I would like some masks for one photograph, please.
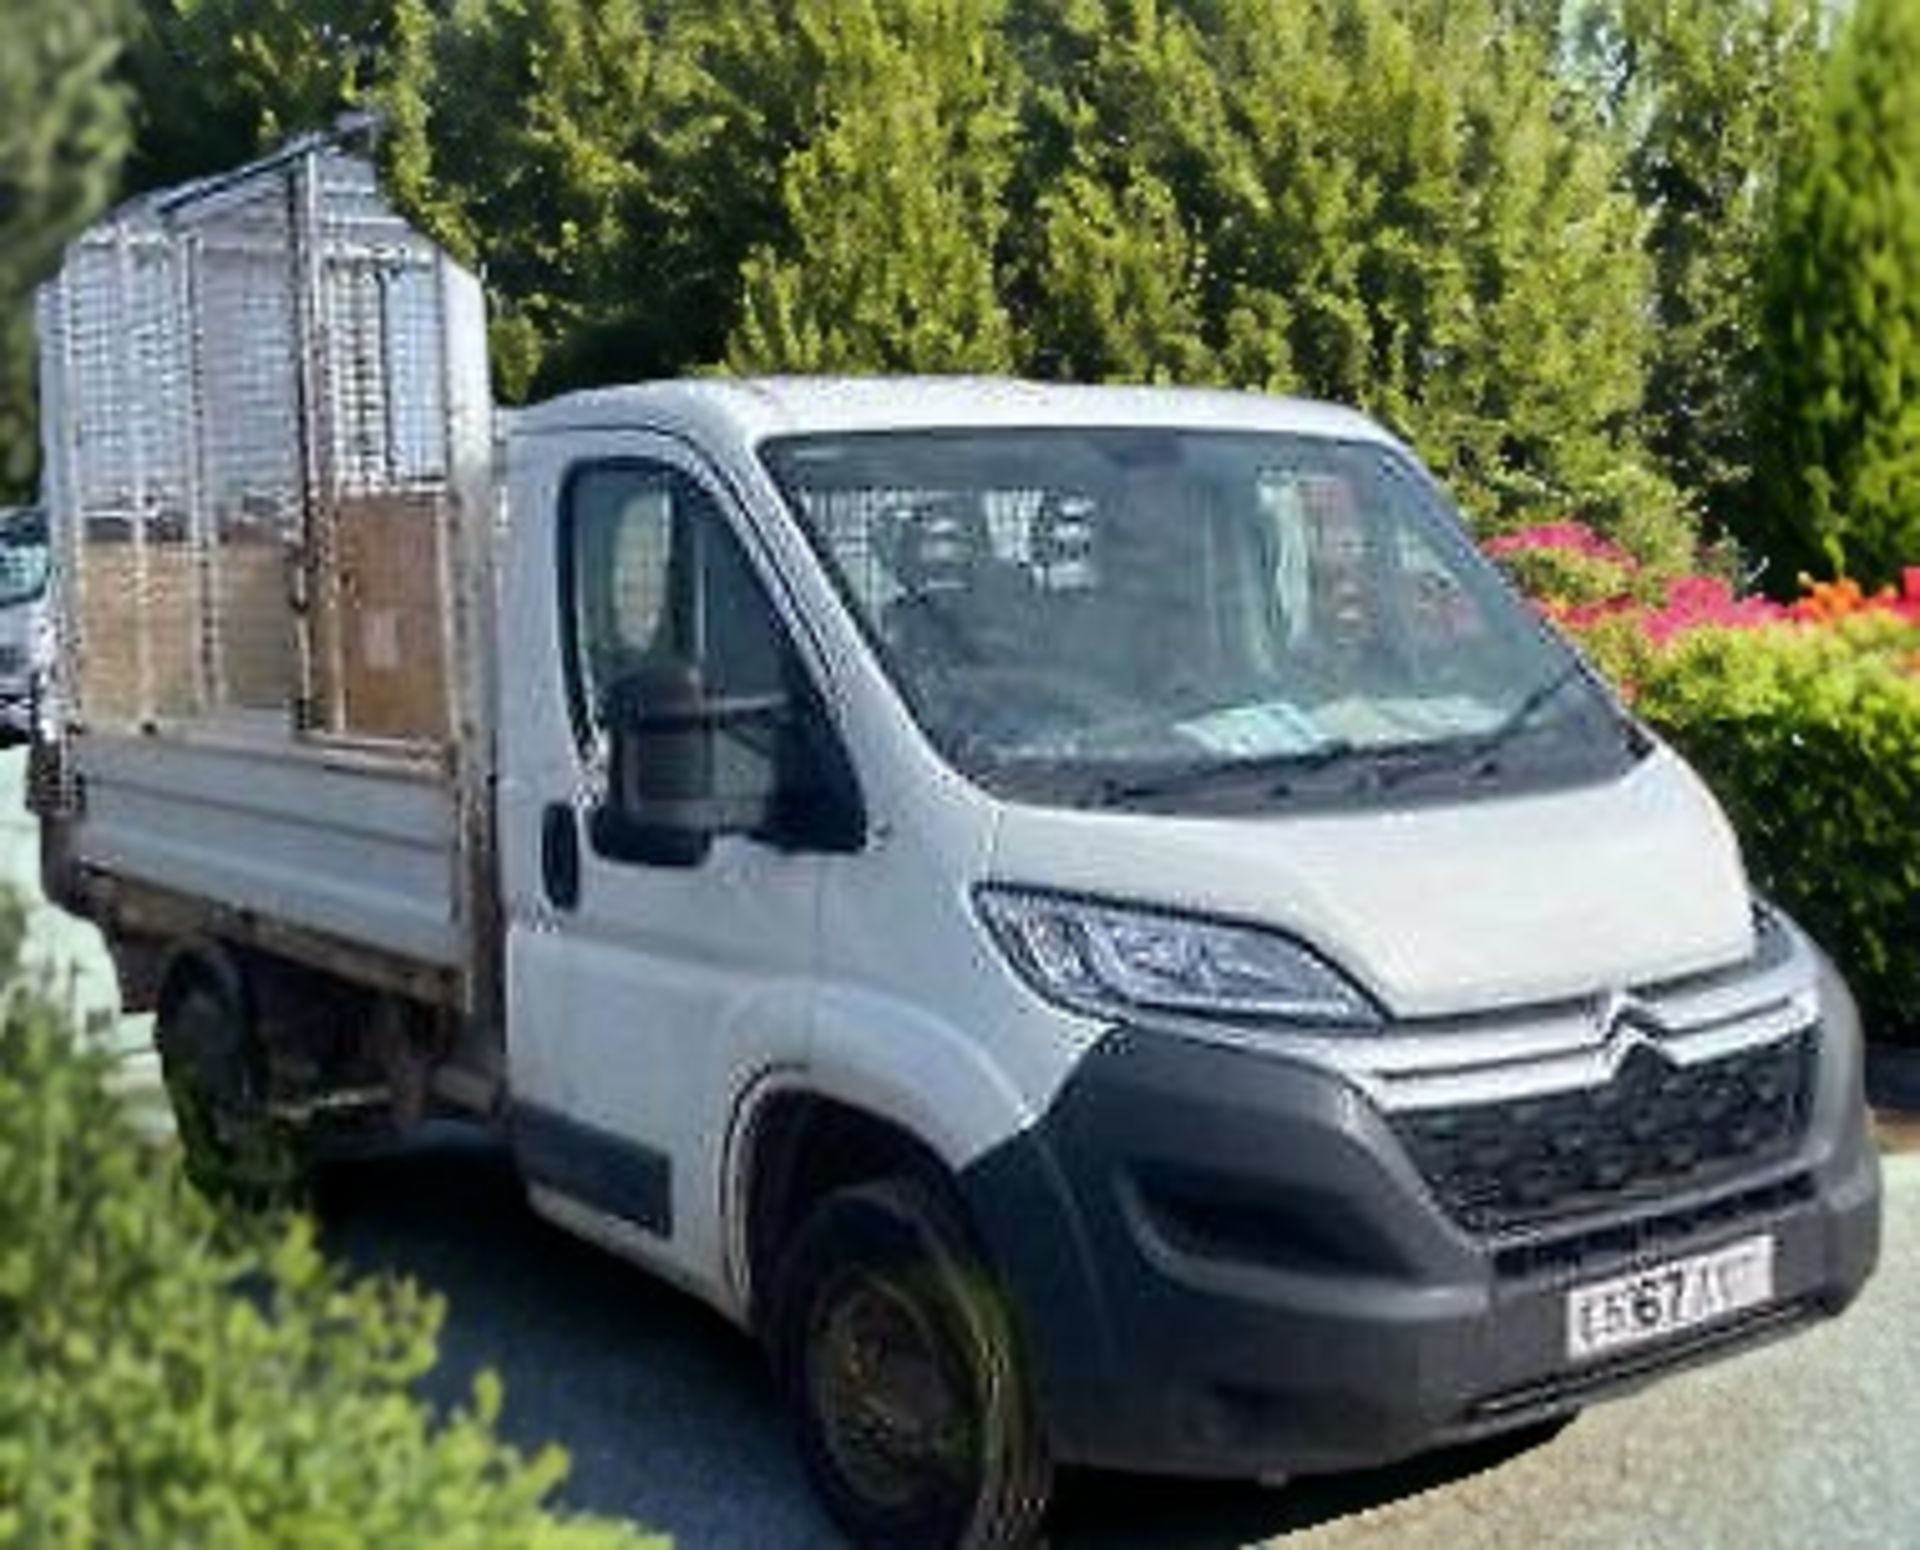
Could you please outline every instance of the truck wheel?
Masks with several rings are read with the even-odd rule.
[[[197,973],[161,1004],[154,1035],[189,1179],[208,1196],[260,1205],[293,1193],[304,1180],[305,1168],[300,1134],[270,1113],[268,1054],[236,988],[218,984],[212,975]]]
[[[797,1233],[776,1277],[771,1335],[776,1368],[796,1425],[802,1458],[826,1507],[855,1545],[893,1550],[980,1550],[1030,1544],[1048,1503],[1051,1466],[1002,1296],[942,1192],[916,1180],[893,1179],[835,1191],[814,1208]]]

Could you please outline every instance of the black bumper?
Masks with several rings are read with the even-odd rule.
[[[1341,1077],[1272,1057],[1138,1029],[1117,1029],[1087,1058],[1040,1125],[982,1159],[964,1178],[974,1213],[1015,1297],[1060,1459],[1105,1467],[1214,1475],[1274,1475],[1363,1467],[1562,1413],[1676,1367],[1755,1342],[1845,1307],[1870,1273],[1879,1249],[1879,1169],[1865,1123],[1857,1029],[1830,1021],[1819,1046],[1805,1134],[1789,1154],[1706,1187],[1492,1235],[1467,1231],[1440,1206],[1384,1116]],[[1566,1356],[1567,1289],[1650,1262],[1710,1249],[1764,1231],[1775,1236],[1775,1300],[1765,1309],[1600,1363],[1575,1365]]]

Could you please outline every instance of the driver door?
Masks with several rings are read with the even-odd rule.
[[[608,692],[641,660],[664,651],[696,663],[714,695],[754,697],[788,693],[806,677],[726,498],[698,465],[672,444],[622,437],[616,452],[575,460],[558,479],[556,617],[565,726],[547,721],[567,744],[546,761],[537,840],[523,821],[520,843],[539,846],[540,895],[531,930],[517,931],[511,1033],[517,1151],[542,1206],[621,1237],[624,1247],[698,1284],[719,1285],[723,1255],[717,1179],[734,1096],[762,1069],[804,1058],[822,876],[820,855],[800,844],[779,848],[743,835],[717,836],[691,864],[648,864],[597,849],[595,814],[608,800]],[[771,780],[769,739],[746,732],[723,741],[724,781]]]

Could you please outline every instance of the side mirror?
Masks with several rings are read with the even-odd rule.
[[[691,867],[702,863],[717,835],[762,831],[772,821],[783,760],[778,755],[789,703],[784,695],[710,698],[697,663],[661,656],[648,660],[610,686],[603,709],[610,745],[608,795],[589,821],[594,848],[611,857],[653,865]]]

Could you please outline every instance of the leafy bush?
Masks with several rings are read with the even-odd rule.
[[[1903,571],[1901,588],[1868,593],[1851,581],[1809,583],[1792,604],[1738,595],[1723,577],[1691,573],[1648,588],[1606,543],[1575,522],[1489,542],[1487,547],[1632,700],[1637,711],[1680,750],[1712,785],[1738,831],[1755,884],[1786,906],[1835,957],[1861,1001],[1872,1035],[1920,1044],[1920,761],[1920,567]]]
[[[1591,607],[1645,594],[1648,581],[1639,561],[1627,550],[1576,521],[1534,525],[1489,539],[1484,546],[1512,575],[1525,592],[1552,608]]]
[[[1683,636],[1641,661],[1635,707],[1685,755],[1712,785],[1735,825],[1756,885],[1782,903],[1834,956],[1861,1002],[1871,1036],[1920,1043],[1920,680],[1911,664],[1920,653],[1920,633],[1868,618],[1824,630],[1777,626],[1752,632],[1711,626]]]
[[[439,1305],[408,1283],[346,1281],[324,1263],[304,1220],[222,1222],[138,1136],[102,1081],[103,1065],[33,988],[14,983],[0,1015],[0,1546],[82,1550],[331,1550],[457,1546],[462,1550],[629,1550],[640,1542],[624,1527],[550,1515],[542,1504],[567,1467],[554,1449],[528,1461],[496,1438],[499,1386],[483,1378],[469,1410],[438,1420],[410,1389],[434,1361]]]

